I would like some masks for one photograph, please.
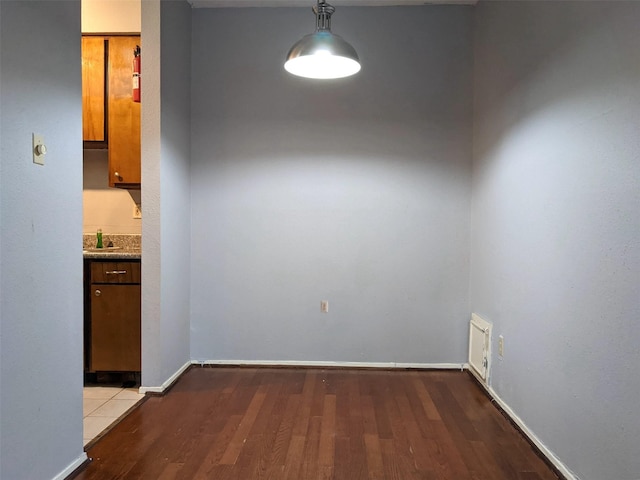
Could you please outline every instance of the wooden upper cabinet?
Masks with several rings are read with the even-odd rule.
[[[140,36],[82,36],[82,82],[83,104],[83,138],[85,148],[108,148],[109,166],[109,186],[131,189],[139,189],[141,180],[140,137],[140,104],[133,101],[132,92],[133,82],[132,75],[134,50],[140,43]]]
[[[109,156],[109,185],[113,187],[132,188],[140,188],[141,175],[140,124],[140,103],[133,102],[132,93],[132,65],[134,48],[140,44],[140,36],[109,36],[108,41],[108,128]]]
[[[82,88],[83,122],[83,141],[106,142],[105,105],[106,98],[105,93],[105,59],[106,53],[104,37],[82,36]]]

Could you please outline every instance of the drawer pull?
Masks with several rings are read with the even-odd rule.
[[[106,271],[105,274],[108,275],[122,275],[127,274],[127,270],[114,270],[112,271]]]
[[[96,289],[95,292],[95,296],[97,297],[101,296],[101,291],[98,289]]]

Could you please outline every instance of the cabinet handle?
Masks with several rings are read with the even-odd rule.
[[[115,173],[114,171],[114,175],[118,181],[119,180],[121,179],[121,176],[117,170]]]
[[[96,289],[95,292],[95,296],[97,297],[101,296],[101,291],[98,289]]]
[[[106,271],[105,274],[108,275],[122,275],[127,274],[127,270],[115,270],[113,271]]]

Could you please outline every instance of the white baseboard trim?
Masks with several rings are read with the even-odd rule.
[[[466,367],[479,382],[482,387],[486,390],[489,395],[539,450],[556,469],[564,476],[566,480],[580,480],[535,434],[525,423],[498,394],[477,375],[473,369]]]
[[[173,374],[160,386],[139,386],[139,393],[143,394],[150,393],[156,393],[161,394],[175,382],[194,362],[192,361],[188,361]]]
[[[64,480],[88,459],[86,452],[84,452],[70,464],[62,471],[51,480]]]
[[[193,364],[206,365],[235,366],[267,366],[279,367],[283,366],[298,367],[322,367],[355,368],[390,369],[456,369],[463,370],[466,364],[458,363],[408,363],[386,362],[359,362],[313,361],[271,360],[206,360],[200,361],[194,360]]]
[[[457,369],[462,370],[468,368],[468,364],[464,363],[408,363],[386,362],[344,362],[322,361],[301,361],[279,360],[192,360],[187,362],[170,377],[160,386],[143,386],[139,387],[139,393],[143,394],[150,393],[162,394],[168,388],[192,365],[247,366],[267,366],[280,367],[284,366],[297,367],[323,367],[389,369]]]

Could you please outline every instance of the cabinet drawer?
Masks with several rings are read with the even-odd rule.
[[[106,283],[129,284],[140,284],[140,262],[91,262],[91,283]]]

